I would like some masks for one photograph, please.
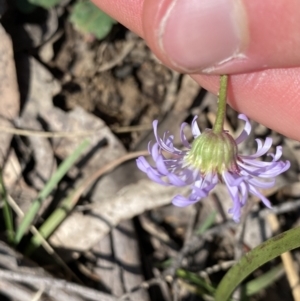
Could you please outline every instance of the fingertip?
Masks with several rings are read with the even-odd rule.
[[[143,25],[143,29],[144,37],[148,45],[156,56],[166,65],[173,69],[177,69],[170,60],[168,54],[163,51],[162,50],[159,44],[159,29],[164,19],[168,9],[170,7],[172,0],[144,0],[142,13]]]
[[[230,74],[262,70],[268,68],[295,67],[300,64],[300,42],[298,30],[300,23],[300,2],[296,0],[279,0],[275,2],[271,0],[254,0],[250,1],[242,0],[189,0],[145,0],[143,8],[143,30],[148,44],[161,61],[174,69],[187,73]]]

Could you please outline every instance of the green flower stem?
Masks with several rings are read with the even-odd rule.
[[[220,86],[218,98],[218,103],[217,114],[215,123],[213,127],[213,132],[216,134],[218,134],[222,133],[223,130],[224,120],[226,112],[227,89],[228,77],[228,75],[222,75],[220,78]]]

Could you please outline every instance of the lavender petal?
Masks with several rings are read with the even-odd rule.
[[[239,184],[244,181],[244,177],[242,176],[238,176],[235,178],[230,172],[224,171],[222,175],[227,185],[231,186],[232,187],[241,185]]]
[[[175,174],[169,173],[168,176],[168,178],[171,184],[173,184],[175,186],[182,187],[187,185],[187,183],[186,183],[177,176]]]
[[[147,169],[149,168],[153,168],[151,166],[145,158],[146,157],[141,156],[136,159],[137,166],[142,172],[147,173]]]
[[[201,135],[201,132],[199,128],[196,119],[197,121],[198,116],[195,116],[193,119],[192,124],[191,122],[192,133],[194,137],[195,138],[196,138]]]
[[[189,149],[191,148],[191,146],[186,137],[184,133],[184,128],[186,127],[187,123],[182,123],[180,130],[180,135],[181,141],[184,146]]]
[[[165,164],[164,159],[161,155],[159,155],[156,160],[156,165],[157,169],[162,175],[166,176],[170,173],[169,172]]]
[[[192,204],[196,203],[198,200],[199,199],[192,200],[184,197],[180,195],[177,195],[173,198],[172,203],[172,204],[178,207],[185,207]]]
[[[157,183],[165,186],[169,186],[170,184],[165,182],[162,180],[161,179],[160,175],[158,175],[156,171],[152,168],[147,169],[147,173],[146,171],[148,177],[153,181]]]
[[[245,125],[243,130],[241,134],[235,140],[236,144],[240,144],[241,143],[248,138],[249,135],[251,131],[251,124],[248,119],[244,114],[239,114],[238,118],[245,121]]]
[[[251,184],[249,187],[249,192],[254,195],[258,197],[264,204],[267,208],[272,209],[272,206],[269,200],[261,193],[254,187]]]

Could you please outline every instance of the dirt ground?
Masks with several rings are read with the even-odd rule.
[[[274,205],[275,211],[266,210],[254,197],[250,197],[240,224],[235,224],[227,212],[231,205],[231,200],[224,185],[220,185],[206,198],[194,206],[178,208],[171,205],[172,196],[186,188],[163,187],[153,183],[136,168],[135,157],[146,153],[148,142],[154,139],[151,122],[158,118],[160,134],[167,130],[175,134],[175,144],[180,146],[179,131],[182,122],[189,122],[197,114],[199,127],[203,129],[211,127],[216,113],[216,97],[199,86],[187,75],[180,74],[165,67],[156,59],[143,40],[119,24],[114,25],[108,36],[100,41],[89,35],[84,35],[75,30],[68,20],[73,1],[63,1],[55,8],[48,10],[39,8],[30,14],[21,13],[11,2],[5,8],[0,0],[0,71],[0,129],[0,160],[5,187],[14,211],[13,215],[15,226],[19,226],[22,218],[61,163],[87,138],[90,143],[72,167],[47,196],[28,230],[17,245],[10,244],[7,238],[3,218],[0,214],[0,300],[79,300],[186,301],[213,300],[210,292],[193,281],[178,274],[179,269],[193,273],[215,288],[229,268],[245,253],[276,234],[299,225],[300,188],[299,179],[300,152],[298,143],[253,122],[252,138],[264,139],[268,136],[272,137],[274,146],[284,145],[284,160],[291,160],[292,168],[278,178],[275,187],[264,192]],[[273,301],[294,301],[286,273],[286,265],[281,266],[281,259],[277,258],[254,272],[234,295],[234,300]],[[48,239],[32,251],[27,248],[36,230],[40,228],[70,194],[72,207],[65,210],[65,217],[48,233]],[[246,284],[275,268],[272,282],[255,294],[246,297],[241,293]],[[229,108],[226,117],[226,127],[236,137],[244,125],[237,118],[238,113]],[[255,139],[249,139],[240,148],[240,153],[249,154],[256,150]],[[300,251],[291,252],[293,269],[299,271]],[[208,217],[213,219],[209,229],[201,230]],[[1,271],[10,271],[11,278],[3,278]],[[72,195],[72,191],[79,188],[79,196]]]

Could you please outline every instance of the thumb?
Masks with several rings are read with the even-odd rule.
[[[143,9],[143,32],[148,43],[157,56],[168,66],[187,73],[209,73],[216,74],[241,73],[269,68],[275,68],[300,66],[300,38],[299,34],[300,22],[300,0],[263,0],[200,0],[144,0]]]

